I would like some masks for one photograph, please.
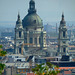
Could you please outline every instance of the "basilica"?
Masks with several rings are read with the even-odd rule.
[[[22,21],[21,21],[19,12],[18,14],[18,18],[16,22],[15,31],[15,37],[14,42],[15,40],[15,47],[14,45],[15,50],[14,53],[17,54],[24,54],[24,56],[27,52],[29,55],[29,53],[34,55],[38,54],[38,56],[41,52],[42,54],[41,55],[45,53],[46,52],[43,52],[47,50],[46,37],[46,31],[43,30],[43,23],[42,19],[38,16],[35,8],[35,1],[34,0],[30,0],[29,5],[28,14],[24,17]]]
[[[56,56],[56,55],[60,56],[61,55],[68,55],[68,39],[69,41],[67,34],[67,30],[66,23],[64,19],[64,14],[62,14],[62,18],[60,22],[59,30],[58,39],[58,51],[57,49],[55,53],[55,51],[52,53],[53,50],[49,48],[49,50],[46,43],[46,31],[44,31],[43,22],[42,20],[38,15],[35,8],[35,2],[34,0],[30,0],[29,5],[28,14],[24,17],[22,21],[21,21],[19,12],[18,14],[18,18],[16,22],[15,31],[15,36],[14,43],[15,41],[14,50],[15,48],[14,53],[16,54],[31,55],[46,55],[44,56],[49,55]]]

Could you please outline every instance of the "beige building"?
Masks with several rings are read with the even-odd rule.
[[[58,55],[67,55],[68,53],[68,39],[69,41],[67,34],[67,30],[66,23],[64,19],[64,14],[62,14],[62,21],[61,19],[59,29],[58,42]]]
[[[39,54],[42,55],[39,53],[43,52],[40,50],[46,50],[47,49],[46,40],[46,31],[43,30],[43,22],[41,18],[37,15],[35,7],[35,3],[34,0],[30,0],[29,4],[29,8],[28,13],[24,18],[21,23],[20,16],[18,13],[18,19],[16,23],[15,32],[15,53],[18,54],[22,52],[22,49],[23,49],[23,54],[25,55],[26,53],[27,51],[27,53],[30,52],[32,53],[29,53],[34,55],[35,53],[35,55]],[[23,48],[21,46],[19,45],[23,43],[24,42],[26,44],[28,44],[23,47]],[[33,45],[30,45],[31,44]]]

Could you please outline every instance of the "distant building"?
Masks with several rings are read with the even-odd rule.
[[[34,0],[30,0],[29,4],[29,8],[28,13],[24,18],[21,23],[20,16],[18,13],[18,19],[16,23],[15,32],[15,52],[14,53],[18,54],[22,52],[23,49],[23,54],[25,54],[25,51],[30,51],[35,50],[35,52],[33,52],[30,54],[35,53],[32,55],[36,54],[40,54],[41,53],[40,50],[46,50],[47,49],[46,40],[46,31],[43,30],[43,23],[41,18],[37,15],[35,7],[35,3]],[[27,45],[26,46],[25,44],[24,49],[19,45],[24,43],[29,44]],[[30,44],[32,44],[32,45],[28,45]],[[36,51],[37,49],[37,53]]]
[[[14,37],[14,33],[12,32],[7,32],[3,31],[5,32],[1,32],[1,37]]]
[[[62,21],[61,19],[59,29],[58,42],[58,55],[67,55],[68,53],[68,39],[69,41],[67,34],[66,22],[65,22],[64,18],[64,14],[62,14]]]

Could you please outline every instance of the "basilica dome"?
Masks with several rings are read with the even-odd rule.
[[[26,15],[22,21],[23,25],[24,28],[28,26],[38,27],[42,27],[43,25],[41,18],[35,13],[30,14]]]
[[[23,26],[24,28],[29,27],[43,27],[43,24],[41,18],[37,15],[35,7],[35,3],[34,0],[31,0],[29,4],[29,8],[28,13],[24,18],[22,21]]]

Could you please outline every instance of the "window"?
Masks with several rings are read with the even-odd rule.
[[[19,53],[21,53],[21,48],[19,48]]]
[[[66,52],[66,48],[63,48],[63,52]]]
[[[22,72],[22,70],[19,71]]]
[[[25,72],[25,70],[22,71]]]
[[[35,38],[35,44],[37,44],[37,38]]]
[[[27,38],[25,38],[25,43],[27,43]]]
[[[21,44],[21,42],[18,43]]]
[[[26,28],[26,31],[28,31],[28,28]]]
[[[19,31],[19,38],[21,38],[21,31]]]
[[[63,41],[64,44],[67,42]]]
[[[65,37],[65,31],[63,31],[63,37]]]
[[[26,68],[26,72],[29,72],[28,68],[27,70]]]
[[[30,39],[30,43],[33,43],[33,39],[31,37]]]
[[[16,60],[21,62],[21,59],[18,59]]]
[[[39,44],[41,44],[41,38],[39,38]]]
[[[36,20],[34,20],[34,23],[36,23]]]
[[[35,31],[37,29],[35,26]]]

